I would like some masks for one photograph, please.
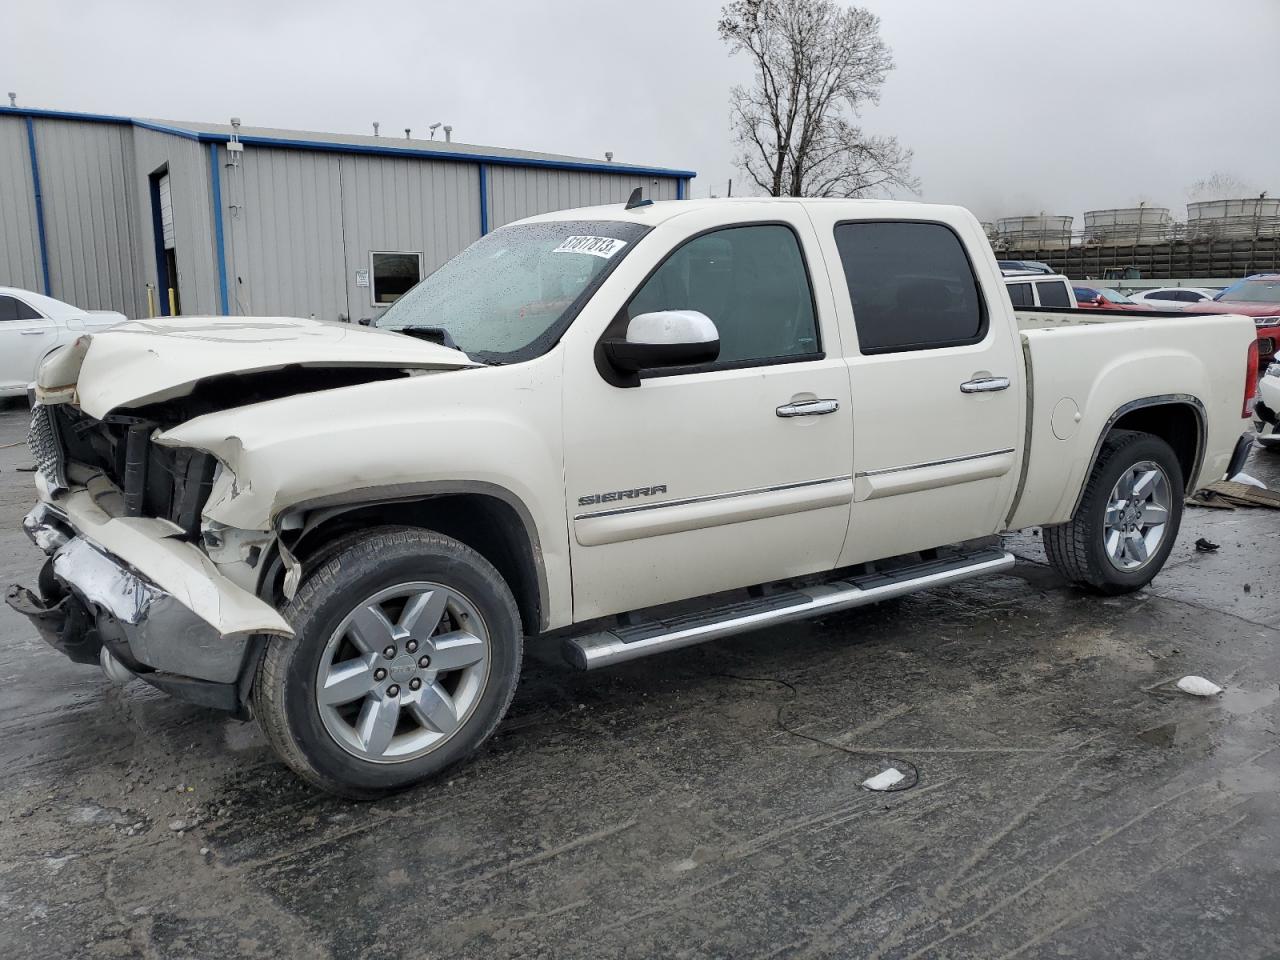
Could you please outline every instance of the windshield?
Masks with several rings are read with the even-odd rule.
[[[1280,278],[1263,280],[1243,280],[1224,290],[1214,298],[1218,301],[1250,302],[1257,303],[1280,303]]]
[[[1108,302],[1119,304],[1134,304],[1133,300],[1113,289],[1107,288],[1102,288],[1100,292]]]
[[[403,295],[376,322],[377,327],[393,330],[425,327],[442,329],[459,349],[484,362],[510,363],[540,355],[554,344],[607,274],[623,259],[649,227],[622,221],[552,221],[501,227],[475,242]]]

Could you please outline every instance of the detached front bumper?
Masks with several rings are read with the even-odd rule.
[[[167,539],[151,541],[152,551],[141,551],[132,563],[86,536],[84,526],[116,534],[111,525],[126,523],[126,532],[136,538],[138,521],[94,516],[91,502],[77,501],[73,492],[67,506],[80,509],[80,518],[42,501],[22,523],[31,540],[49,556],[34,590],[14,584],[5,595],[9,606],[28,617],[45,641],[77,663],[100,663],[112,679],[118,681],[132,674],[184,700],[238,712],[242,707],[262,634],[291,635],[291,630],[275,610],[217,573],[193,544]]]

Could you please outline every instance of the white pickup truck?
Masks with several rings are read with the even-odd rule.
[[[499,724],[518,680],[524,638],[555,633],[573,665],[589,669],[1010,568],[996,533],[1041,525],[1051,561],[1072,581],[1105,594],[1140,589],[1162,568],[1178,531],[1185,494],[1224,475],[1247,452],[1254,326],[1248,318],[1041,310],[1016,316],[980,224],[963,208],[894,202],[733,199],[599,207],[539,216],[489,233],[406,294],[372,329],[283,318],[186,318],[132,323],[81,339],[43,364],[32,425],[39,500],[24,525],[49,558],[36,589],[10,587],[9,601],[72,659],[258,720],[284,761],[327,790],[364,797],[414,782],[473,752]]]

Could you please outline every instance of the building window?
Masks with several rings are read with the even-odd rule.
[[[418,283],[422,278],[422,254],[403,252],[372,252],[370,266],[372,304],[379,306],[384,306],[393,303]]]

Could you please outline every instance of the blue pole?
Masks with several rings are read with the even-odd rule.
[[[220,310],[223,315],[228,315],[228,286],[222,213],[221,189],[217,147],[216,143],[209,143],[210,171],[212,190],[217,266],[219,285]]]
[[[479,175],[480,228],[481,237],[489,233],[488,212],[488,206],[487,165],[482,163],[478,165]]]
[[[42,192],[37,153],[35,133],[32,118],[28,116],[25,120],[28,139],[33,185],[35,211],[43,284],[43,293],[47,296],[51,296],[51,286]]]
[[[686,182],[684,178],[677,178],[677,200],[683,200],[686,198]]]

